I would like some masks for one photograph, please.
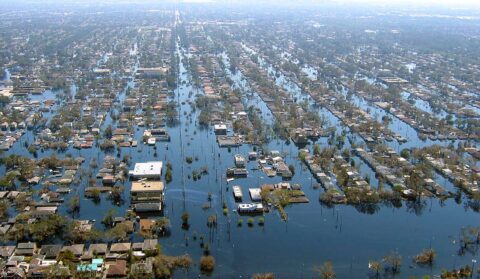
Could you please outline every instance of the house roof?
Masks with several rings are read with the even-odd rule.
[[[90,244],[88,252],[94,254],[106,254],[108,248],[107,244]]]
[[[154,220],[148,219],[141,219],[139,223],[140,223],[140,230],[149,231],[153,226],[155,222]]]
[[[81,256],[83,254],[84,248],[84,244],[73,244],[75,245],[68,246],[64,246],[62,250],[63,251],[70,251],[76,256]]]
[[[156,239],[145,239],[143,243],[142,250],[143,251],[150,251],[155,250],[158,243],[158,240]]]
[[[162,204],[159,202],[151,202],[147,203],[136,203],[134,206],[135,211],[138,212],[148,212],[161,211],[162,208]]]
[[[11,256],[15,250],[15,246],[0,246],[0,257],[2,257],[7,258]]]
[[[29,242],[27,243],[18,243],[17,246],[18,249],[35,249],[36,247],[36,243]]]
[[[107,272],[107,277],[120,276],[125,276],[127,272],[126,271],[126,261],[124,260],[118,260],[113,264],[109,265]]]
[[[45,255],[45,258],[50,259],[56,258],[62,249],[62,245],[43,245],[41,248],[40,254]]]
[[[111,245],[110,252],[113,253],[124,252],[128,252],[131,248],[131,243],[115,243]]]

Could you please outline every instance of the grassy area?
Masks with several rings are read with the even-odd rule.
[[[263,201],[269,203],[273,204],[278,210],[282,219],[286,221],[288,220],[288,216],[285,210],[285,206],[286,207],[294,201],[295,201],[300,197],[304,197],[305,195],[304,191],[298,190],[275,189],[271,191],[267,190],[262,190],[261,196]]]

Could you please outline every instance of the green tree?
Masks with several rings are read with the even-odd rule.
[[[114,215],[116,214],[116,210],[114,209],[109,209],[106,213],[102,221],[102,225],[103,223],[105,227],[110,228],[113,226],[114,220]]]

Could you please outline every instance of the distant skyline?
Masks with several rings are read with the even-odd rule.
[[[230,4],[261,5],[263,4],[289,6],[314,5],[331,4],[338,4],[343,6],[354,5],[363,5],[390,6],[419,7],[425,6],[448,7],[453,9],[480,8],[480,0],[40,0],[2,0],[0,4],[0,8],[6,8],[11,4],[20,4],[24,3],[40,5],[43,4],[82,4],[86,3],[99,4],[117,4],[140,3],[156,4],[169,3],[207,3]]]

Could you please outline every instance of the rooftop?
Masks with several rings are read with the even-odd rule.
[[[133,171],[129,171],[131,172],[129,173],[135,177],[145,177],[160,176],[162,171],[163,163],[162,161],[149,161],[151,162],[137,163],[136,163]]]
[[[135,181],[133,182],[132,183],[131,192],[136,192],[155,191],[163,191],[164,187],[164,185],[162,181]]]

